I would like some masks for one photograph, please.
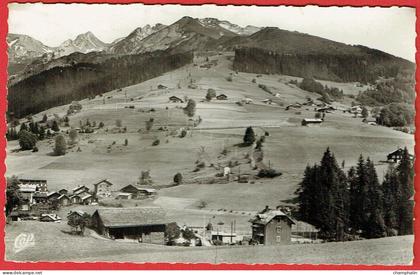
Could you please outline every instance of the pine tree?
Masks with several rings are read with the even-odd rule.
[[[255,141],[255,135],[254,131],[252,127],[247,127],[245,133],[245,134],[243,138],[243,143],[248,146],[253,144]]]
[[[28,131],[28,128],[26,124],[24,123],[22,123],[20,128],[19,133],[22,131]]]
[[[362,228],[364,237],[369,238],[375,238],[384,237],[386,234],[386,230],[385,223],[383,217],[383,200],[381,188],[379,182],[375,168],[373,162],[368,158],[365,165],[366,167],[367,180],[366,185],[367,188],[364,190],[368,193],[362,194],[365,202],[363,211],[364,211],[365,220]]]
[[[61,155],[65,155],[66,153],[67,146],[66,143],[65,138],[64,136],[60,134],[55,139],[55,144],[54,153],[59,156]]]
[[[45,131],[45,127],[43,126],[42,125],[39,129],[39,139],[42,140],[45,138],[45,133],[46,135]]]
[[[393,165],[390,165],[385,175],[384,180],[382,186],[383,198],[383,202],[384,222],[387,227],[388,231],[388,235],[396,235],[398,231],[399,227],[398,217],[399,207],[399,199],[401,196],[398,179],[397,172]]]
[[[399,235],[407,235],[413,233],[413,206],[410,199],[413,195],[414,191],[413,180],[414,174],[412,162],[409,154],[407,148],[404,148],[402,158],[397,168],[398,180],[400,188],[400,194],[401,196],[399,202]]]

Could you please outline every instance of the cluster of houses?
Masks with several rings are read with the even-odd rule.
[[[38,219],[42,221],[53,221],[57,222],[61,220],[58,216],[51,213],[60,207],[64,207],[76,204],[83,205],[87,205],[96,204],[99,199],[110,198],[115,193],[111,190],[113,185],[108,179],[101,180],[93,184],[93,191],[84,185],[80,185],[70,190],[63,188],[57,191],[49,191],[46,179],[25,179],[21,178],[19,181],[19,191],[22,201],[18,209],[14,210],[10,216],[12,220],[29,219]],[[114,199],[144,199],[157,195],[156,189],[148,186],[142,186],[129,184],[118,191]]]

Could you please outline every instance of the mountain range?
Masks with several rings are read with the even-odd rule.
[[[145,59],[139,56],[157,52],[156,60],[170,59],[176,56],[181,59],[176,62],[181,65],[192,61],[190,52],[235,52],[232,66],[234,70],[255,73],[272,73],[345,82],[349,81],[372,82],[381,77],[394,77],[401,74],[413,74],[415,67],[414,63],[378,50],[356,45],[349,45],[302,33],[289,31],[273,27],[260,28],[252,26],[241,27],[235,24],[213,18],[202,19],[185,16],[170,25],[157,24],[136,28],[128,36],[117,39],[111,43],[104,43],[91,32],[78,35],[74,40],[69,39],[57,47],[49,47],[26,35],[9,34],[7,40],[9,47],[9,109],[21,115],[40,110],[51,105],[40,104],[42,107],[21,106],[22,102],[15,98],[23,99],[32,92],[26,90],[37,85],[43,88],[51,84],[48,81],[54,78],[51,72],[58,68],[67,68],[67,78],[74,80],[75,74],[79,76],[81,68],[89,68],[89,83],[84,84],[97,88],[89,91],[89,96],[102,93],[101,86],[96,84],[103,78],[95,78],[95,71],[98,75],[103,76],[97,69],[105,70],[104,64],[112,65],[107,70],[111,73],[116,70],[129,71],[130,63],[126,57],[131,56],[143,65]],[[63,102],[48,98],[50,104],[65,103],[74,99],[84,98],[79,86],[76,97],[72,95],[72,90],[66,88],[67,93]],[[133,81],[125,77],[125,81],[118,82],[121,87]],[[153,75],[166,72],[155,67]],[[169,70],[177,67],[168,64],[165,68]],[[47,97],[55,97],[54,92],[49,92]],[[141,80],[148,79],[145,71]],[[111,85],[102,88],[118,88]],[[140,80],[136,75],[133,79]]]

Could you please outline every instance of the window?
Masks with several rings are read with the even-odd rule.
[[[282,229],[281,225],[277,225],[276,228],[277,235],[278,233],[279,235],[282,231]]]
[[[276,236],[276,242],[279,243],[281,242],[281,236]]]

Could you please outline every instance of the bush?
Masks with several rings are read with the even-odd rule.
[[[400,127],[409,125],[413,123],[414,117],[414,110],[413,106],[407,104],[399,103],[393,103],[383,107],[380,112],[379,116],[377,120],[378,124],[390,127]]]
[[[318,112],[316,113],[315,114],[315,118],[320,119],[322,116],[323,115],[319,112]]]
[[[152,146],[156,146],[160,144],[160,140],[158,139],[157,139],[153,141]]]
[[[267,92],[271,94],[271,89],[267,86],[263,84],[258,84],[258,87]]]
[[[179,136],[180,138],[184,138],[187,134],[187,131],[184,129],[183,128]]]
[[[196,103],[193,99],[189,99],[185,108],[183,109],[185,114],[189,117],[193,117],[195,115],[196,109]]]
[[[19,143],[21,150],[31,150],[36,146],[37,138],[34,134],[25,130],[21,130],[18,135]]]
[[[232,76],[230,76],[226,77],[226,79],[227,81],[232,82],[233,80]]]
[[[262,169],[258,172],[257,176],[261,178],[272,178],[283,175],[282,174],[282,173],[275,170],[275,169],[270,168],[268,169]]]
[[[214,98],[216,97],[216,92],[215,90],[210,88],[210,89],[207,90],[206,98],[209,102],[210,101]]]
[[[183,177],[181,173],[176,173],[173,179],[173,181],[177,184],[181,184],[183,180]]]

